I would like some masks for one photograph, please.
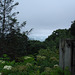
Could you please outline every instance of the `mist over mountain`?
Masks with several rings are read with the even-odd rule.
[[[44,40],[48,37],[46,36],[28,36],[30,40],[38,40],[42,42],[42,41],[46,41]]]

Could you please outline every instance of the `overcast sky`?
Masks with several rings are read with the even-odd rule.
[[[22,29],[25,31],[26,30],[31,30],[29,29],[34,28],[32,32],[30,33],[29,37],[35,39],[39,40],[43,40],[49,36],[49,34],[50,36],[52,32],[57,29],[66,29],[64,28],[68,29],[71,25],[71,21],[75,20],[75,0],[14,0],[20,3],[19,4],[16,8],[16,10],[20,12],[18,16],[17,15],[18,19],[18,20],[21,24],[23,21],[27,21],[26,27]]]

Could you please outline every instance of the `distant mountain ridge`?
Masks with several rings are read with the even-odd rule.
[[[30,36],[32,37],[29,36],[30,41],[31,40],[34,40],[45,41],[45,39],[48,37],[44,36]]]

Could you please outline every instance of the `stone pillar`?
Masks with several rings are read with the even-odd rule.
[[[67,40],[62,40],[64,39],[60,40],[59,47],[59,66],[64,70],[67,66],[71,72],[71,48],[67,42]]]
[[[75,40],[66,39],[64,40],[60,40],[59,47],[59,65],[63,70],[67,67],[68,67],[72,74],[73,75],[75,75]]]

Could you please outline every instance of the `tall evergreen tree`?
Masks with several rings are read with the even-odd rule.
[[[13,4],[14,0],[0,0],[0,23],[1,33],[4,35],[10,33],[14,31],[20,31],[20,28],[26,24],[26,22],[23,22],[23,24],[19,25],[19,23],[16,18],[16,16],[15,18],[16,14],[20,13],[18,12],[16,12],[12,13],[13,8],[19,4],[17,1],[15,4]]]
[[[19,4],[17,1],[14,5],[13,1],[14,3],[14,0],[0,0],[0,56],[3,54],[7,54],[11,57],[15,56],[14,57],[14,58],[18,56],[26,54],[24,52],[26,51],[26,47],[28,38],[25,33],[21,34],[23,33],[20,33],[20,29],[25,26],[26,22],[25,20],[20,26],[19,23],[17,20],[16,15],[20,12],[13,12],[15,13],[12,12],[13,8]]]

